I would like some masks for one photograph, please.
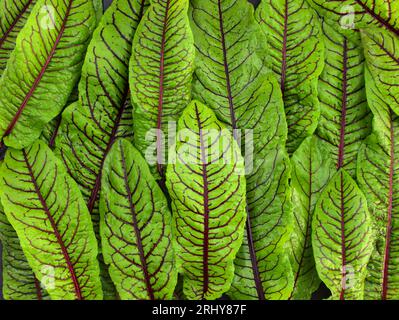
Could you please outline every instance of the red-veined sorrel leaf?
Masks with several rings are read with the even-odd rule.
[[[256,12],[256,18],[265,34],[267,43],[266,55],[270,58],[266,60],[269,67],[279,79],[283,97],[288,129],[287,149],[290,154],[297,149],[302,140],[314,132],[317,126],[320,110],[317,95],[317,79],[322,71],[324,58],[321,26],[318,18],[313,9],[309,7],[305,0],[262,0]]]
[[[213,299],[218,298],[229,289],[234,275],[234,259],[243,239],[246,213],[245,208],[245,187],[244,162],[238,146],[231,133],[216,117],[212,111],[200,102],[193,101],[184,111],[178,123],[178,136],[174,152],[170,152],[170,156],[166,176],[166,184],[172,200],[173,220],[177,266],[179,271],[183,274],[183,288],[185,296],[189,299]]]
[[[366,275],[366,267],[372,251],[373,245],[372,225],[365,197],[352,178],[344,169],[340,169],[324,189],[316,205],[312,225],[312,243],[317,270],[320,278],[332,292],[332,299],[351,300],[363,299],[364,280]]]
[[[294,275],[294,289],[291,295],[290,299],[310,299],[312,294],[319,287],[320,281],[316,271],[311,243],[311,226],[315,206],[321,193],[336,171],[334,160],[331,156],[329,147],[327,143],[314,136],[305,139],[298,149],[294,153],[291,158],[292,168],[292,179],[291,177],[293,211],[295,219],[293,232],[290,237],[291,263]]]
[[[69,95],[79,77],[83,57],[96,22],[96,18],[92,0],[38,0],[17,39],[15,48],[10,57],[0,82],[2,93],[0,97],[0,135],[6,145],[19,149],[29,145],[38,138],[45,125],[59,113],[66,103]]]
[[[101,207],[101,235],[105,262],[110,265],[109,272],[122,299],[171,299],[177,280],[177,271],[174,264],[171,236],[171,216],[166,198],[150,172],[147,164],[139,152],[126,140],[118,140],[113,146],[105,161],[102,178]]]
[[[48,295],[41,286],[28,263],[20,245],[20,242],[15,231],[8,221],[3,211],[2,206],[0,202],[0,240],[2,244],[2,291],[3,297],[7,300],[37,300],[48,299]]]
[[[399,114],[399,36],[396,36],[384,29],[370,28],[361,31],[362,38],[362,42],[364,46],[366,59],[368,68],[384,98],[388,104],[396,114]]]
[[[67,108],[63,114],[62,119],[55,142],[56,152],[62,159],[70,174],[77,182],[87,203],[98,237],[99,214],[98,210],[101,186],[101,172],[106,157],[113,143],[117,137],[132,137],[132,113],[129,99],[128,78],[128,66],[131,55],[133,37],[148,2],[144,0],[119,0],[114,2],[105,14],[94,34],[82,69],[81,79],[79,85],[79,101]],[[111,283],[103,283],[105,297],[112,297]],[[103,281],[107,278],[102,267]]]
[[[323,17],[328,19],[336,31],[353,35],[350,29],[361,29],[376,26],[383,28],[399,37],[399,2],[396,0],[310,0],[309,2]]]
[[[317,132],[318,136],[329,143],[330,147],[330,153],[334,159],[337,168],[344,167],[353,178],[355,176],[356,158],[361,142],[368,136],[371,130],[371,116],[370,111],[367,105],[364,78],[364,57],[359,37],[350,40],[336,32],[332,27],[324,22],[323,27],[325,43],[325,67],[319,81],[319,96],[321,107],[321,115]]]
[[[232,129],[241,129],[241,133],[233,132],[238,140],[246,141],[242,148],[246,159],[248,216],[246,233],[243,245],[237,255],[236,261],[235,276],[229,296],[235,299],[287,299],[292,289],[293,279],[288,255],[284,247],[289,235],[292,220],[289,184],[289,162],[285,147],[287,128],[279,84],[272,74],[265,68],[265,36],[254,19],[253,6],[244,0],[213,1],[207,0],[193,0],[189,12],[197,50],[196,61],[196,68],[193,86],[193,96],[209,105],[221,120],[231,125]]]
[[[68,175],[62,164],[45,144],[39,140],[30,147],[22,150],[8,150],[3,164],[0,171],[0,194],[5,213],[9,221],[16,231],[25,255],[36,276],[45,286],[52,299],[102,299],[102,294],[97,257],[97,245],[93,228],[88,211],[77,185]]]
[[[137,31],[134,39],[132,57],[130,63],[130,87],[135,120],[133,124],[134,134],[134,143],[137,148],[145,157],[153,170],[162,181],[164,176],[162,163],[166,163],[167,155],[165,143],[169,139],[168,126],[170,122],[176,121],[191,99],[191,85],[193,69],[194,49],[192,34],[187,16],[188,0],[150,0],[150,7],[147,11]]]
[[[37,0],[2,0],[0,3],[0,78],[5,68],[7,61],[9,57],[15,46],[17,36],[24,25],[33,7]]]
[[[399,279],[398,275],[399,265],[398,209],[399,153],[399,118],[391,109],[384,96],[379,90],[377,84],[373,82],[368,73],[366,80],[368,85],[367,92],[368,100],[374,114],[373,125],[373,133],[361,147],[358,157],[358,170],[357,175],[359,183],[367,199],[376,231],[376,245],[367,268],[368,272],[365,285],[365,299],[399,299]]]

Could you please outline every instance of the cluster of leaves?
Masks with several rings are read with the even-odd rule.
[[[226,295],[231,299],[310,299],[322,282],[330,289],[332,299],[399,299],[399,98],[399,1],[387,0],[262,0],[256,9],[246,0],[114,0],[103,16],[101,0],[0,0],[0,238],[3,249],[3,296],[8,299],[216,299]]]

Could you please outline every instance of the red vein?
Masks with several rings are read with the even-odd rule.
[[[14,128],[28,102],[33,95],[39,84],[46,71],[48,66],[52,59],[65,30],[66,25],[70,12],[72,6],[73,0],[70,0],[68,7],[65,14],[65,18],[61,27],[60,31],[50,52],[40,72],[29,91],[25,97],[22,103],[19,107],[17,112],[10,123],[5,132],[3,136],[4,137],[8,136]]]
[[[281,77],[280,85],[283,96],[284,96],[284,91],[286,78],[287,64],[287,43],[288,23],[288,0],[285,0],[284,24],[283,41],[282,56]]]
[[[341,115],[340,136],[340,140],[338,153],[338,157],[337,168],[342,168],[344,159],[345,139],[346,120],[347,106],[347,81],[348,59],[348,46],[346,37],[343,44],[343,67],[342,98],[342,108]]]
[[[209,261],[209,251],[208,253],[209,244],[209,189],[207,177],[207,161],[205,153],[205,148],[203,138],[202,126],[200,120],[200,116],[196,105],[196,113],[197,121],[199,129],[200,147],[201,152],[202,172],[203,185],[204,191],[203,190],[204,204],[204,232],[203,255],[203,290],[202,294],[203,296],[207,293],[209,286],[209,270],[208,265]]]
[[[8,30],[5,32],[3,37],[1,38],[0,39],[0,49],[1,49],[6,40],[19,21],[26,12],[29,7],[33,1],[34,0],[29,0],[28,2],[23,8],[20,13],[16,16],[14,21],[13,22],[10,26]]]
[[[35,191],[39,198],[39,200],[44,210],[52,228],[57,241],[61,248],[62,253],[67,265],[68,270],[71,276],[71,278],[75,290],[75,294],[78,300],[83,300],[80,286],[72,263],[69,254],[65,245],[62,239],[62,237],[57,228],[57,225],[53,218],[40,190],[34,175],[32,166],[30,164],[25,150],[23,150],[23,154],[25,162],[27,165],[30,177],[33,184],[35,188]]]
[[[162,125],[163,107],[164,87],[164,67],[166,36],[167,27],[167,23],[169,11],[170,0],[167,0],[163,25],[161,44],[160,60],[159,85],[158,113],[157,116],[157,170],[161,177],[161,181],[165,180],[164,179],[162,164],[163,163],[162,158],[163,158],[162,149],[162,137],[161,133]]]
[[[375,19],[382,25],[390,31],[399,36],[399,30],[397,29],[386,20],[380,16],[372,10],[364,3],[360,0],[356,0],[357,3],[369,14]]]
[[[384,256],[383,265],[383,273],[382,292],[381,299],[386,301],[388,289],[389,265],[390,253],[390,249],[392,229],[392,218],[393,196],[393,185],[394,163],[395,159],[394,146],[394,130],[392,120],[392,114],[390,110],[391,115],[391,119],[390,136],[391,140],[390,153],[389,180],[389,192],[388,197],[389,201],[388,206],[388,212],[386,232],[386,236]]]
[[[344,194],[343,177],[343,173],[341,170],[340,177],[341,175],[340,184],[340,194],[341,208],[340,206],[341,212],[341,253],[342,257],[341,282],[341,287],[340,300],[344,300],[345,288],[346,283],[343,282],[346,278],[346,257],[345,236],[345,219],[344,215],[345,211],[344,202]]]
[[[227,53],[225,37],[222,11],[221,4],[221,0],[218,0],[219,27],[220,28],[223,56],[224,68],[226,80],[227,93],[229,104],[231,123],[232,126],[234,139],[237,140],[237,122],[235,114],[234,105],[232,95],[231,87],[229,66],[227,57]],[[258,297],[261,301],[265,299],[264,292],[260,278],[260,275],[258,267],[258,263],[255,250],[254,245],[251,226],[249,212],[247,208],[247,221],[246,228],[249,251],[251,260],[251,264],[254,277],[255,286],[257,291]]]
[[[146,287],[147,292],[149,296],[150,300],[155,300],[154,292],[150,282],[150,278],[147,266],[146,258],[145,257],[141,234],[140,230],[138,226],[138,223],[136,215],[135,207],[132,201],[132,193],[129,184],[127,173],[126,162],[124,153],[121,147],[121,156],[123,168],[125,188],[126,191],[133,222],[133,226],[136,238],[140,259],[141,264],[141,268],[144,274],[144,280]]]

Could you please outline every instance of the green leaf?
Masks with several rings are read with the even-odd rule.
[[[290,174],[288,157],[285,147],[287,128],[280,88],[278,82],[265,66],[264,43],[265,39],[264,35],[254,18],[252,5],[243,0],[215,1],[193,0],[189,12],[197,50],[196,61],[196,68],[193,86],[193,97],[208,104],[221,120],[232,126],[237,140],[243,140],[242,152],[246,159],[248,218],[244,243],[237,255],[234,281],[228,296],[234,299],[287,299],[292,289],[293,279],[288,255],[283,246],[288,239],[292,222],[292,216],[288,181]]]
[[[24,25],[33,7],[37,0],[2,0],[0,3],[0,78],[5,68],[7,61],[9,57],[15,46],[17,36]]]
[[[365,197],[352,178],[344,169],[340,169],[330,181],[322,193],[316,205],[312,226],[312,243],[317,270],[320,278],[332,292],[332,299],[349,300],[363,299],[364,280],[366,275],[366,267],[372,251],[373,244],[372,225]]]
[[[92,1],[86,0],[38,0],[24,27],[17,38],[15,48],[8,61],[6,69],[0,81],[2,92],[0,99],[0,135],[6,145],[18,149],[28,146],[38,139],[45,125],[60,113],[78,79],[84,55],[96,22],[95,14]]]
[[[178,134],[175,152],[171,151],[166,176],[166,184],[172,200],[173,217],[177,268],[183,275],[184,295],[189,299],[214,299],[218,298],[229,289],[234,275],[234,259],[242,241],[245,223],[245,189],[244,162],[237,144],[234,140],[229,130],[219,121],[211,110],[199,102],[193,101],[185,110],[178,123]]]
[[[354,34],[352,29],[358,29],[367,28],[371,26],[376,26],[384,28],[399,37],[399,17],[397,13],[399,10],[399,3],[395,0],[312,0],[308,1],[318,12],[321,16],[329,20],[329,23],[332,24],[335,30],[349,36]]]
[[[187,16],[188,0],[150,0],[151,6],[147,11],[138,29],[134,39],[132,57],[130,63],[130,86],[134,115],[134,144],[145,157],[154,172],[157,171],[157,179],[164,176],[163,164],[166,163],[167,155],[165,145],[169,138],[168,129],[169,124],[178,120],[182,112],[191,100],[191,86],[194,57],[194,48],[192,34]]]
[[[293,232],[290,237],[291,259],[291,263],[294,275],[294,289],[290,299],[303,299],[310,300],[313,292],[319,287],[320,281],[316,271],[311,241],[311,226],[315,206],[319,198],[321,193],[336,171],[335,164],[331,157],[329,148],[327,143],[314,136],[305,139],[301,145],[296,151],[291,158],[292,168],[292,178],[291,182],[293,203],[294,207],[293,211],[295,219]]]
[[[288,135],[287,146],[289,153],[294,152],[303,140],[315,131],[320,113],[320,109],[317,94],[317,80],[323,69],[324,52],[320,22],[314,11],[305,0],[262,0],[256,12],[256,18],[265,34],[267,43],[266,53],[269,58],[266,61],[269,67],[278,77],[283,96],[288,128]]]
[[[174,265],[174,261],[171,238],[171,216],[166,199],[150,172],[149,168],[141,154],[126,140],[118,140],[113,146],[105,162],[103,172],[100,210],[101,214],[101,235],[105,262],[110,265],[109,271],[122,299],[171,299],[177,280],[177,271]]]
[[[361,147],[358,157],[358,170],[357,174],[360,188],[363,190],[369,205],[376,231],[376,244],[368,266],[368,273],[365,286],[365,299],[383,300],[388,299],[399,299],[399,249],[398,242],[399,236],[398,221],[398,186],[397,182],[399,178],[399,117],[392,112],[385,96],[379,90],[375,83],[368,81],[368,99],[374,113],[373,128],[373,133]]]
[[[99,269],[97,259],[97,245],[90,217],[80,192],[76,184],[68,175],[62,164],[42,141],[38,140],[31,147],[21,150],[8,149],[3,165],[0,171],[0,195],[7,218],[16,231],[26,257],[36,276],[45,286],[52,299],[102,299],[101,284],[99,278]]]
[[[371,116],[370,111],[367,105],[364,76],[364,56],[359,37],[351,40],[339,34],[331,27],[324,22],[323,26],[325,45],[326,49],[325,54],[325,67],[319,81],[319,97],[321,105],[321,116],[316,134],[322,139],[328,142],[330,146],[330,153],[333,158],[337,168],[343,167],[353,178],[355,175],[356,159],[359,148],[363,140],[368,136],[371,131]]]
[[[48,299],[48,295],[41,287],[40,283],[36,278],[31,268],[28,263],[20,245],[20,242],[15,231],[8,221],[4,213],[1,203],[0,204],[0,240],[2,244],[2,268],[3,272],[2,277],[2,289],[3,297],[7,300],[37,300]]]
[[[396,114],[399,114],[399,79],[398,75],[399,71],[399,52],[397,48],[399,47],[399,35],[396,35],[382,28],[369,28],[371,29],[366,29],[361,32],[365,53],[368,68],[379,89],[384,96],[388,104]]]

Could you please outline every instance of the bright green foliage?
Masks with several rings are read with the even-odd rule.
[[[340,169],[324,189],[316,205],[312,226],[312,243],[317,270],[320,278],[332,292],[332,299],[351,300],[363,299],[364,279],[366,275],[366,269],[373,247],[372,222],[369,214],[365,197],[352,178],[344,169]]]
[[[75,182],[68,175],[62,164],[45,144],[39,140],[30,147],[22,150],[8,150],[3,164],[0,171],[0,196],[7,218],[16,231],[26,257],[36,276],[45,287],[52,299],[102,299],[101,284],[99,278],[99,269],[97,259],[97,245],[90,217],[80,192]]]
[[[143,154],[153,170],[154,175],[157,171],[157,178],[163,178],[164,174],[163,165],[167,160],[166,144],[169,138],[168,129],[169,122],[176,122],[180,115],[191,99],[191,86],[194,56],[194,47],[192,34],[187,16],[187,12],[189,0],[150,0],[151,6],[147,11],[138,29],[134,39],[132,57],[130,64],[130,86],[135,120],[133,124],[134,132],[134,143],[138,150]]]
[[[231,132],[219,121],[211,110],[199,102],[193,101],[185,110],[178,123],[178,134],[175,152],[171,152],[167,169],[167,179],[166,184],[172,200],[176,256],[178,270],[183,274],[184,280],[183,286],[184,294],[188,299],[213,299],[218,298],[229,289],[234,273],[234,259],[243,239],[246,213],[245,208],[245,187],[244,162],[241,156],[239,147],[233,138]]]
[[[63,117],[56,140],[56,152],[62,159],[72,177],[76,180],[86,201],[93,220],[96,232],[98,237],[99,210],[98,210],[101,186],[101,175],[103,164],[113,142],[119,137],[132,138],[132,113],[129,99],[128,78],[128,65],[131,54],[133,37],[146,7],[146,1],[138,0],[119,0],[114,2],[107,11],[93,35],[83,67],[79,88],[79,102],[69,106],[63,114]],[[113,298],[112,293],[111,283],[103,283],[105,297]],[[102,277],[105,282],[107,277],[102,265]]]
[[[150,172],[146,161],[135,148],[126,140],[119,140],[113,146],[105,161],[102,180],[101,215],[101,233],[104,259],[110,266],[109,272],[115,284],[122,299],[171,299],[177,280],[177,271],[174,265],[171,237],[171,216],[166,198]]]
[[[233,132],[237,139],[242,141],[242,152],[246,157],[247,189],[247,200],[249,215],[244,243],[237,255],[234,281],[228,296],[234,299],[287,299],[292,289],[293,279],[288,256],[285,252],[284,245],[289,236],[292,216],[288,183],[289,175],[289,162],[285,146],[287,135],[287,128],[281,94],[278,82],[265,66],[264,34],[254,19],[253,6],[244,0],[213,1],[193,0],[189,12],[197,50],[195,78],[193,85],[193,96],[209,105],[221,119],[239,131]]]
[[[13,49],[14,49],[17,36],[24,25],[33,7],[37,0],[1,0],[0,3],[0,78],[5,68],[7,61]]]
[[[308,2],[314,7],[321,16],[329,21],[336,31],[350,36],[354,35],[353,29],[367,28],[371,26],[376,26],[384,28],[399,37],[399,2],[396,0],[309,0]]]
[[[365,48],[365,55],[368,68],[378,88],[384,96],[385,100],[395,113],[399,115],[399,34],[397,35],[382,28],[371,28],[362,31],[362,42]]]
[[[359,38],[350,40],[338,33],[327,24],[323,24],[324,37],[326,50],[325,53],[326,64],[319,81],[319,96],[321,107],[321,116],[317,132],[318,136],[329,143],[330,147],[329,153],[334,160],[337,168],[343,167],[353,178],[355,175],[356,159],[359,148],[362,142],[369,134],[371,130],[371,116],[370,111],[367,105],[364,78],[364,57]]]
[[[39,137],[45,125],[55,117],[62,110],[74,86],[78,79],[85,51],[96,23],[96,19],[92,0],[38,0],[17,39],[15,48],[10,57],[0,82],[2,93],[0,97],[0,135],[6,145],[18,149],[28,146]]]
[[[321,193],[336,171],[334,161],[330,155],[327,143],[314,136],[306,138],[301,145],[293,155],[291,160],[292,166],[292,192],[293,212],[295,217],[294,230],[290,237],[290,247],[292,251],[291,258],[291,263],[294,275],[294,289],[290,299],[311,299],[311,294],[319,288],[320,281],[316,271],[311,243],[311,227],[314,210],[317,201]]]
[[[38,300],[47,299],[48,297],[47,293],[42,289],[39,282],[36,278],[26,259],[21,247],[18,237],[15,231],[8,221],[3,211],[2,206],[0,202],[0,240],[2,244],[2,268],[3,272],[2,277],[2,289],[3,297],[7,300]]]
[[[399,199],[399,118],[392,111],[384,96],[370,78],[367,91],[369,102],[374,114],[373,127],[373,133],[360,148],[358,159],[358,181],[367,199],[376,230],[376,244],[368,266],[368,274],[365,285],[365,299],[399,299],[399,277],[398,273],[399,267],[399,213],[398,209]]]
[[[267,43],[267,57],[266,62],[271,70],[275,73],[279,80],[282,92],[288,128],[287,148],[289,153],[295,152],[303,139],[315,131],[320,113],[317,95],[317,80],[323,68],[324,56],[321,27],[318,17],[305,0],[262,0],[257,10],[256,18],[265,34]]]

